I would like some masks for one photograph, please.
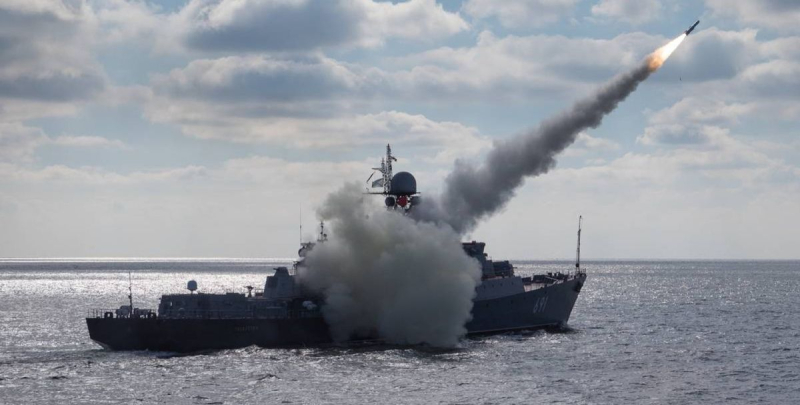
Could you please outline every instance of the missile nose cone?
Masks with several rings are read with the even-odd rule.
[[[686,33],[684,34],[688,35],[692,32],[699,23],[700,21],[698,20],[684,32]]]

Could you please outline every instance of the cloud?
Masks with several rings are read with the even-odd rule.
[[[740,117],[754,111],[756,107],[754,103],[728,103],[712,97],[689,97],[682,99],[672,106],[659,111],[650,116],[650,122],[656,124],[666,124],[690,121],[696,123],[722,123],[729,124],[738,122]]]
[[[212,103],[183,103],[165,99],[154,103],[148,108],[147,117],[153,121],[178,125],[184,134],[202,139],[217,139],[241,143],[262,143],[301,148],[349,148],[383,144],[387,142],[402,144],[410,144],[434,151],[443,148],[452,148],[453,152],[476,152],[486,145],[486,141],[476,129],[456,122],[433,121],[421,115],[413,115],[396,111],[388,111],[366,114],[353,114],[340,112],[328,117],[259,116],[248,114],[239,114],[240,107],[236,105],[223,106]]]
[[[67,257],[85,256],[244,257],[291,257],[297,252],[297,239],[286,235],[296,235],[298,205],[302,202],[306,224],[313,234],[313,208],[329,192],[339,187],[345,179],[365,179],[378,158],[361,161],[339,161],[322,158],[305,161],[295,161],[262,156],[226,160],[222,165],[208,166],[191,165],[176,167],[142,169],[126,172],[94,167],[51,165],[40,168],[0,162],[0,219],[4,226],[0,227],[0,256],[52,256]],[[81,229],[80,239],[75,237],[74,229]]]
[[[277,144],[300,148],[348,148],[382,144],[386,142],[412,144],[433,152],[444,147],[449,152],[438,152],[428,158],[438,161],[448,160],[453,153],[475,154],[486,146],[488,141],[474,128],[453,122],[431,120],[425,117],[392,110],[369,113],[359,111],[375,109],[370,103],[374,98],[377,102],[399,96],[411,85],[403,75],[347,64],[319,56],[285,59],[254,55],[193,61],[184,68],[154,78],[151,98],[146,110],[146,117],[153,121],[178,125],[184,134],[203,139],[220,139],[234,142]],[[418,95],[409,94],[409,99],[417,99]]]
[[[33,168],[12,164],[0,163],[0,177],[3,183],[46,184],[60,184],[90,186],[126,186],[147,184],[170,183],[202,179],[208,175],[208,169],[201,166],[190,166],[156,170],[136,171],[125,174],[107,170],[99,167],[73,167],[62,165],[51,165],[40,168]]]
[[[0,183],[37,185],[46,187],[56,185],[91,187],[118,187],[127,189],[140,190],[159,185],[187,190],[186,188],[219,190],[228,188],[239,189],[244,186],[248,189],[271,190],[280,190],[287,193],[301,192],[306,193],[310,191],[319,201],[328,192],[339,187],[346,179],[359,179],[369,174],[369,169],[377,162],[369,161],[335,161],[320,159],[312,161],[294,161],[264,156],[249,156],[251,157],[229,159],[214,168],[197,165],[140,170],[125,173],[92,166],[75,167],[63,165],[50,165],[39,168],[0,162]]]
[[[687,96],[669,107],[648,115],[648,126],[644,129],[644,133],[637,138],[637,142],[646,145],[656,145],[676,147],[720,147],[734,142],[730,134],[730,127],[738,125],[743,118],[758,111],[758,104],[752,101],[739,103],[721,101],[713,96]]]
[[[15,161],[27,162],[32,161],[35,149],[48,141],[47,137],[41,129],[28,127],[18,122],[6,123],[0,121],[0,162]]]
[[[45,102],[67,102],[88,99],[102,91],[105,86],[105,78],[100,67],[93,61],[86,42],[91,38],[87,23],[87,12],[83,4],[72,7],[62,2],[34,2],[13,1],[0,4],[0,99],[10,100],[17,99]]]
[[[785,32],[796,32],[800,31],[800,25],[797,24],[800,19],[800,3],[793,0],[762,0],[758,1],[746,0],[706,0],[706,6],[710,8],[714,13],[723,17],[733,17],[738,19],[741,23],[763,27]]]
[[[739,78],[740,83],[744,85],[746,91],[753,95],[768,98],[779,98],[796,100],[799,93],[800,95],[800,62],[781,60],[774,60],[767,62],[758,64],[749,67],[743,71]]]
[[[693,33],[678,49],[670,58],[667,65],[670,70],[681,72],[682,80],[695,81],[706,81],[732,78],[748,66],[761,58],[763,43],[758,41],[756,37],[758,31],[750,29],[739,31],[726,31],[711,27]]]
[[[637,142],[647,145],[657,145],[688,146],[697,145],[708,146],[722,139],[728,138],[728,131],[724,128],[708,125],[700,125],[693,123],[675,123],[673,124],[665,124],[650,126],[645,129],[643,135],[637,138]]]
[[[794,184],[800,184],[800,171],[797,166],[773,157],[754,143],[740,141],[732,137],[724,130],[717,130],[714,146],[698,148],[683,144],[676,148],[657,149],[647,153],[627,152],[623,155],[604,164],[590,165],[579,168],[567,168],[557,169],[541,180],[549,184],[563,182],[576,189],[593,190],[612,189],[624,183],[628,187],[677,192],[695,188],[700,189],[712,187],[722,189],[728,188],[767,189],[773,186],[785,185],[788,177]]]
[[[622,147],[616,142],[609,139],[594,137],[585,132],[581,132],[576,138],[575,143],[563,152],[561,156],[569,157],[584,156],[592,153],[614,151],[618,150]]]
[[[161,13],[159,7],[151,3],[140,1],[114,0],[104,0],[98,1],[90,0],[93,22],[97,31],[103,33],[95,39],[103,45],[115,46],[128,41],[137,40],[154,43],[159,42],[169,42],[173,39],[164,39],[165,29],[170,23],[166,14]]]
[[[669,61],[661,80],[670,80],[670,75],[679,71],[683,81],[696,81],[683,90],[684,97],[670,107],[649,114],[648,125],[636,141],[644,145],[710,147],[719,142],[735,138],[732,130],[745,121],[758,120],[778,120],[788,122],[795,121],[800,109],[800,101],[796,96],[800,91],[800,52],[794,47],[800,43],[800,38],[788,37],[759,41],[755,30],[723,31],[713,27],[699,32],[684,43]]]
[[[317,54],[304,56],[252,55],[196,60],[165,75],[157,75],[152,83],[155,95],[188,104],[194,101],[215,100],[238,105],[237,115],[280,116],[311,116],[340,108],[354,108],[382,101],[405,100],[420,103],[433,103],[443,100],[460,102],[475,99],[551,99],[555,95],[586,90],[587,85],[595,84],[636,63],[653,49],[665,42],[666,38],[638,33],[625,34],[609,39],[572,38],[542,35],[518,37],[512,35],[500,38],[487,31],[480,34],[475,46],[458,48],[444,47],[388,61],[384,69],[343,62]],[[709,29],[701,32],[679,50],[670,61],[669,72],[678,72],[688,81],[709,81],[732,78],[766,55],[790,54],[792,42],[757,42],[754,31],[731,32]],[[669,74],[660,74],[655,80],[671,80]]]
[[[573,38],[546,35],[518,36],[511,35],[499,38],[489,31],[483,31],[479,36],[475,46],[459,48],[440,48],[398,59],[394,66],[409,70],[392,72],[392,80],[402,84],[397,86],[405,93],[415,93],[420,99],[445,97],[458,100],[471,99],[533,99],[552,100],[553,95],[578,90],[585,90],[585,85],[600,82],[641,60],[649,52],[663,42],[662,38],[639,33],[625,34],[609,39]]]
[[[265,51],[301,51],[335,47],[372,47],[382,45],[386,40],[395,38],[426,41],[451,35],[467,29],[468,25],[459,15],[445,11],[435,0],[411,0],[403,3],[377,2],[370,0],[335,0],[323,1],[301,0],[192,0],[175,15],[171,17],[170,25],[174,28],[175,34],[188,48],[201,51],[238,51],[242,52]]]
[[[110,148],[127,149],[128,147],[126,144],[119,140],[112,140],[107,138],[96,136],[60,136],[52,139],[49,143],[53,145],[71,147],[91,147]]]
[[[621,21],[636,25],[642,24],[653,20],[662,13],[662,5],[656,0],[602,0],[591,8],[592,15],[599,17],[612,19]]]
[[[101,147],[128,148],[125,144],[118,140],[111,140],[106,138],[94,136],[62,136],[54,138],[50,138],[39,128],[27,126],[19,122],[0,122],[0,162],[31,163],[35,161],[35,152],[38,148],[50,145],[64,147]]]
[[[463,6],[463,10],[468,14],[478,19],[495,18],[503,25],[508,28],[521,29],[554,23],[571,14],[579,0],[468,0]]]
[[[238,56],[215,59],[202,59],[193,61],[183,69],[175,69],[166,76],[156,76],[153,83],[157,92],[180,98],[192,99],[200,98],[231,102],[254,100],[262,102],[278,102],[284,106],[297,102],[346,96],[353,94],[374,91],[373,87],[379,83],[381,77],[371,78],[368,70],[359,71],[350,66],[326,57],[318,56],[299,59],[281,59],[259,55],[260,56]]]

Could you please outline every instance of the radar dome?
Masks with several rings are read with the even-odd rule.
[[[392,177],[391,182],[390,194],[399,196],[400,195],[411,195],[417,193],[416,185],[416,181],[413,175],[407,172],[398,172]]]

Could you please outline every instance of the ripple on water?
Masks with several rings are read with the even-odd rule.
[[[439,350],[418,347],[368,346],[276,350],[252,347],[185,356],[166,353],[102,351],[88,339],[83,317],[88,307],[117,307],[125,299],[129,268],[134,274],[134,296],[139,305],[156,307],[160,293],[182,291],[187,279],[195,278],[206,291],[237,290],[246,285],[261,285],[267,268],[284,262],[244,261],[192,262],[78,263],[0,263],[0,403],[218,403],[551,403],[753,403],[792,403],[800,393],[800,375],[796,367],[800,350],[800,313],[794,310],[800,302],[800,262],[606,262],[586,264],[590,277],[577,304],[568,330],[558,333],[538,331],[465,339],[457,349]],[[569,263],[555,262],[517,262],[521,273],[564,270]]]

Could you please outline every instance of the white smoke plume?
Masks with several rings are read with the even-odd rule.
[[[481,279],[478,262],[464,254],[459,235],[447,226],[415,221],[395,211],[387,211],[374,197],[363,195],[363,189],[357,184],[349,184],[329,196],[318,213],[333,229],[333,235],[327,242],[316,245],[307,256],[305,269],[299,270],[298,275],[304,286],[324,295],[323,313],[336,341],[341,342],[355,336],[378,336],[387,342],[399,344],[427,344],[439,347],[453,347],[466,332],[465,324],[469,321],[475,289]]]
[[[474,166],[458,161],[452,173],[447,177],[444,192],[439,198],[427,199],[408,216],[381,208],[362,194],[358,184],[352,184],[329,196],[320,211],[321,217],[333,225],[334,235],[328,242],[316,246],[306,259],[307,268],[298,273],[302,283],[325,297],[323,312],[336,340],[343,341],[355,336],[378,336],[391,343],[408,344],[425,343],[435,346],[452,346],[466,333],[465,324],[470,318],[473,296],[481,275],[478,263],[463,252],[459,237],[474,228],[480,220],[504,207],[525,178],[545,173],[555,165],[555,156],[575,141],[580,131],[595,127],[664,62],[686,36],[685,33],[658,50],[633,69],[614,78],[591,95],[573,105],[570,109],[543,122],[535,129],[508,140],[496,142],[482,165]]]
[[[507,140],[496,141],[483,164],[476,166],[463,161],[457,161],[453,170],[446,179],[443,194],[437,198],[427,198],[423,204],[416,208],[415,217],[422,220],[448,224],[459,233],[466,233],[475,228],[479,221],[503,208],[526,178],[545,173],[556,165],[555,156],[573,143],[581,131],[599,126],[604,116],[611,112],[653,72],[658,69],[686,35],[682,35],[649,56],[633,69],[615,77],[589,96],[577,102],[569,109],[544,121],[534,129]]]

